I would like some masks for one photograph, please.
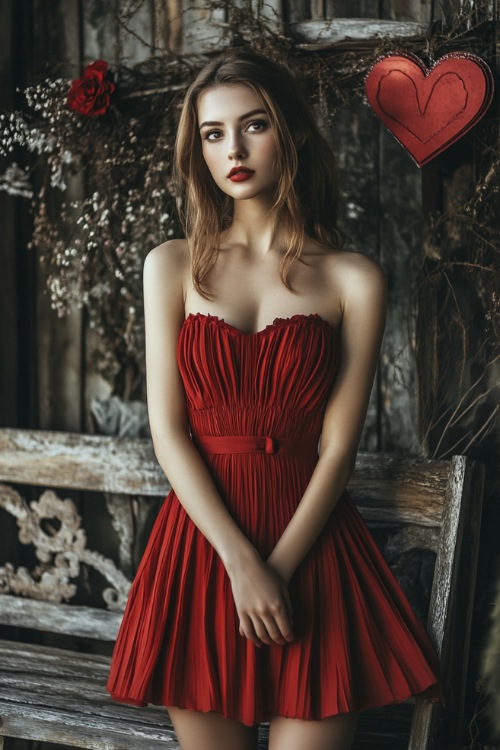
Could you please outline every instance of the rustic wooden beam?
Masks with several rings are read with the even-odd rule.
[[[326,16],[326,4],[325,0],[310,0],[310,11],[312,19],[324,19]]]
[[[294,39],[299,42],[299,47],[305,50],[322,50],[353,42],[374,42],[378,39],[403,39],[407,41],[424,37],[428,32],[428,25],[413,21],[396,21],[377,19],[338,18],[325,20],[309,20],[289,25],[289,31]]]
[[[419,750],[423,747],[431,747],[431,739],[439,745],[438,731],[446,738],[447,747],[458,747],[462,729],[468,659],[478,556],[484,474],[484,467],[460,455],[452,458],[452,470],[445,502],[446,511],[443,520],[435,566],[427,629],[434,642],[442,662],[449,666],[442,678],[442,686],[447,709],[443,720],[441,707],[419,698],[414,714],[408,750]]]
[[[18,353],[25,343],[24,339],[19,337],[18,298],[22,293],[19,288],[19,282],[26,283],[26,276],[23,272],[27,259],[22,260],[26,253],[18,251],[22,244],[16,236],[16,210],[19,199],[2,192],[0,196],[0,221],[2,228],[2,241],[0,245],[0,262],[2,270],[0,277],[0,316],[2,323],[0,327],[0,350],[3,364],[0,368],[0,423],[5,424],[15,424],[19,423],[18,394],[21,389],[19,382],[23,374],[20,365]],[[16,63],[14,57],[15,38],[13,30],[14,3],[10,0],[0,4],[0,106],[2,111],[14,109],[14,100]],[[6,160],[2,159],[2,173],[6,166]],[[26,305],[19,304],[19,311]]]
[[[29,431],[6,428],[0,431],[0,481],[5,481],[69,489],[82,489],[92,491],[159,496],[167,493],[171,487],[155,458],[152,445],[150,440],[38,430]]]
[[[179,750],[167,712],[161,707],[150,706],[132,709],[128,706],[112,701],[105,690],[110,661],[108,656],[77,653],[48,647],[0,641],[0,715],[4,717],[0,729],[0,735],[57,742],[97,750],[135,750],[143,747],[149,750]],[[385,750],[402,747],[402,738],[407,735],[412,706],[410,702],[362,713],[353,750],[372,747],[374,735]],[[262,724],[259,728],[259,750],[268,750],[268,727]]]
[[[15,627],[22,627],[77,637],[92,638],[105,641],[115,641],[123,613],[113,612],[101,609],[76,605],[58,604],[9,595],[0,595],[0,624]]]
[[[150,706],[135,710],[125,705],[113,702],[105,690],[110,660],[107,656],[78,653],[59,649],[12,642],[0,641],[0,735],[102,750],[135,750],[143,747],[149,750],[179,750],[167,712],[164,708]]]
[[[0,428],[0,481],[40,486],[151,496],[165,496],[171,487],[155,457],[151,441],[146,438],[122,438],[51,431]],[[357,457],[355,473],[348,487],[369,520],[397,519],[429,526],[439,525],[442,504],[448,478],[449,464],[445,462],[411,459],[381,454],[361,454]]]
[[[455,457],[452,461],[456,477],[449,490],[468,498],[468,502],[462,504],[457,531],[457,549],[454,553],[457,560],[450,572],[451,579],[447,620],[445,624],[441,655],[442,662],[449,665],[443,678],[447,707],[440,731],[451,747],[459,747],[462,737],[470,642],[478,563],[484,482],[484,465],[460,457]],[[433,586],[437,588],[439,584],[435,576]],[[446,537],[446,526],[443,525],[443,536]]]

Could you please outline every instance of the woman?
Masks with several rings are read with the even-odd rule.
[[[150,252],[144,265],[148,406],[155,453],[173,488],[161,510],[136,577],[116,646],[108,688],[115,699],[140,704],[151,702],[167,706],[183,750],[255,750],[258,722],[270,721],[270,750],[345,750],[351,746],[358,711],[419,695],[437,696],[436,654],[345,491],[354,465],[380,349],[386,311],[386,281],[380,267],[361,253],[342,251],[337,231],[331,154],[290,74],[274,63],[256,54],[235,51],[225,53],[205,66],[185,96],[176,145],[176,170],[182,193],[187,240],[169,241]]]

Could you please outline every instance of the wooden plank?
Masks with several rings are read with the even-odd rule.
[[[399,21],[414,21],[429,24],[432,19],[432,6],[433,4],[431,0],[382,0],[382,8],[381,17],[387,19]]]
[[[0,481],[66,488],[83,489],[121,493],[160,496],[169,491],[170,486],[155,458],[151,441],[146,438],[125,438],[36,430],[32,431],[6,428],[0,430]],[[402,504],[407,498],[410,503],[420,497],[439,503],[446,486],[449,463],[445,461],[430,461],[377,454],[361,454],[357,457],[355,474],[349,485],[356,494],[370,495],[374,501],[378,499]]]
[[[6,428],[0,431],[0,480],[10,477],[8,481],[46,486],[130,494],[164,495],[171,489],[154,456],[152,444],[150,440],[46,431],[25,431]]]
[[[109,64],[118,63],[120,57],[118,24],[116,14],[118,7],[117,0],[112,0],[108,3],[103,4],[102,0],[86,0],[82,4],[82,37],[83,43],[82,56],[84,66],[103,56]]]
[[[463,8],[464,4],[464,0],[439,0],[439,2],[434,2],[434,8],[433,10],[434,20],[438,21],[442,21],[445,26],[450,26],[457,15]]]
[[[317,50],[326,49],[355,41],[362,42],[373,42],[379,39],[415,39],[424,37],[427,31],[427,25],[416,22],[402,22],[379,19],[360,19],[339,18],[323,21],[313,20],[292,24],[288,27],[290,32],[302,49]]]
[[[54,648],[0,641],[0,715],[2,719],[0,735],[68,744],[73,746],[107,750],[133,750],[143,746],[157,750],[179,747],[174,739],[168,715],[164,709],[154,707],[134,708],[112,701],[105,689],[110,661],[109,657],[72,652]]]
[[[338,166],[338,179],[341,186],[340,215],[340,224],[349,237],[355,249],[378,260],[378,211],[370,209],[378,192],[378,124],[375,118],[371,116],[363,102],[355,101],[343,107],[336,113],[329,138],[335,154]],[[361,450],[374,451],[380,449],[379,420],[379,400],[378,383],[376,379],[372,392],[360,445]]]
[[[154,34],[155,46],[161,50],[168,50],[174,53],[179,53],[182,48],[182,0],[154,0]]]
[[[442,685],[446,703],[446,711],[443,715],[441,708],[423,701],[418,704],[413,723],[408,750],[420,750],[429,746],[458,747],[461,738],[469,647],[478,555],[483,485],[483,472],[481,467],[461,456],[452,459],[453,470],[447,493],[446,509],[436,561],[427,628],[432,638],[443,665]]]
[[[75,308],[66,317],[61,317],[52,309],[46,287],[45,272],[39,267],[37,273],[37,333],[38,396],[39,404],[38,425],[44,428],[81,430],[81,370],[82,316],[81,311]],[[58,62],[58,75],[72,77],[78,70],[80,47],[77,0],[56,0],[52,2],[37,0],[34,4],[33,30],[34,38],[34,65],[36,70],[45,72],[47,63]],[[49,217],[53,218],[60,209],[55,195],[49,206]],[[70,189],[65,198],[69,203],[72,198]]]
[[[325,17],[341,19],[348,18],[361,18],[365,19],[372,18],[378,18],[379,14],[379,0],[324,0],[325,9],[326,13]]]
[[[18,259],[16,251],[16,235],[15,228],[17,199],[2,192],[0,196],[0,223],[2,227],[2,241],[0,245],[0,267],[2,271],[0,275],[0,349],[2,360],[0,371],[0,424],[18,424],[18,343],[17,284],[16,271]],[[13,56],[14,31],[13,26],[13,1],[9,0],[0,4],[0,108],[6,111],[12,108],[14,91],[15,63]],[[0,173],[7,167],[6,159],[1,159]]]
[[[327,4],[326,0],[310,0],[309,4],[310,8],[310,16],[312,20],[319,19],[323,19],[327,16],[327,12],[326,8]]]
[[[440,548],[437,555],[431,599],[431,616],[427,626],[439,654],[442,650],[451,591],[453,558],[454,553],[460,554],[461,537],[459,537],[461,519],[461,503],[466,467],[466,457],[454,457],[452,462],[453,472],[447,492],[445,516],[443,520]]]
[[[252,6],[254,10],[254,13],[259,13],[261,18],[266,21],[268,25],[276,30],[278,30],[282,24],[283,14],[283,0],[265,0],[263,4],[261,0],[252,0]]]
[[[97,59],[104,59],[111,65],[119,61],[118,57],[120,50],[120,33],[116,14],[119,9],[117,0],[113,0],[104,4],[98,0],[90,0],[82,3],[81,28],[83,65],[85,65]],[[83,352],[82,370],[83,370],[82,398],[83,402],[82,431],[87,432],[93,432],[95,427],[91,417],[91,404],[94,398],[104,399],[111,395],[112,387],[100,374],[96,372],[94,363],[97,352],[103,347],[102,338],[93,330],[88,327],[88,315],[85,314],[82,346]],[[78,198],[83,198],[83,184]],[[131,52],[131,48],[127,48],[127,52]]]
[[[380,262],[387,273],[389,285],[389,304],[381,359],[379,369],[381,395],[379,416],[381,427],[380,449],[387,452],[396,451],[415,456],[419,451],[415,349],[414,312],[411,301],[413,288],[412,271],[414,260],[421,252],[422,231],[421,226],[421,174],[407,153],[385,128],[381,127],[379,131],[379,232]]]
[[[283,5],[283,21],[288,24],[301,22],[306,19],[310,19],[311,15],[310,4],[310,0],[284,0]]]
[[[124,750],[145,746],[153,748],[177,748],[168,716],[163,709],[154,707],[134,708],[111,701],[104,688],[109,668],[109,658],[60,650],[51,648],[0,641],[0,715],[4,712],[4,719],[0,734],[71,743],[78,747]],[[412,703],[366,712],[362,715],[354,747],[358,750],[373,746],[374,739],[386,750],[403,749],[401,739],[409,724]],[[268,727],[261,726],[259,749],[267,747]]]
[[[8,595],[0,595],[0,623],[7,626],[22,627],[85,638],[92,638],[104,641],[114,641],[117,635],[122,616],[122,614],[101,609],[75,605],[58,604],[40,601]]]
[[[151,55],[154,41],[154,36],[153,21],[154,15],[153,0],[146,0],[135,8],[132,15],[125,25],[120,25],[118,32],[120,40],[121,57],[121,61],[129,66],[148,59]],[[131,6],[129,0],[119,0],[120,10]]]
[[[68,744],[93,750],[136,750],[145,746],[150,750],[180,750],[165,708],[150,706],[138,708],[114,702],[104,690],[109,670],[109,658],[54,649],[0,641],[0,735]],[[261,726],[259,732],[259,750],[267,749],[268,731],[267,726]]]
[[[421,750],[430,746],[458,747],[461,738],[470,637],[478,555],[482,497],[484,480],[482,468],[462,456],[452,459],[452,472],[448,488],[440,542],[436,560],[427,628],[437,649],[442,664],[447,666],[442,675],[443,690],[446,702],[446,711],[443,716],[441,707],[423,700],[418,700],[413,720],[408,750]]]
[[[208,8],[204,0],[183,0],[182,25],[183,29],[182,40],[182,53],[187,55],[191,54],[195,55],[218,51],[226,41],[227,28],[225,23],[226,19],[226,12],[224,8]]]
[[[429,750],[433,745],[433,736],[436,730],[436,726],[441,710],[439,706],[423,699],[418,699],[416,703],[413,715],[408,745],[408,750]]]
[[[0,225],[2,229],[2,240],[0,248],[0,331],[0,424],[18,425],[36,425],[36,352],[35,311],[36,291],[35,280],[36,254],[27,247],[31,238],[32,220],[29,202],[3,193],[0,196]],[[31,7],[27,0],[9,1],[0,4],[0,107],[6,111],[13,110],[14,104],[19,105],[19,96],[15,93],[17,86],[21,89],[33,82],[32,50],[33,46],[29,12]],[[25,154],[16,153],[12,155],[23,164],[31,164],[33,160]],[[8,166],[10,158],[2,159],[1,171]]]
[[[456,560],[452,570],[447,618],[444,629],[441,653],[442,662],[447,665],[443,678],[447,707],[440,730],[441,740],[450,747],[459,747],[464,721],[464,706],[467,681],[471,626],[473,614],[477,567],[478,563],[484,477],[484,467],[463,457],[454,457],[452,462],[454,466],[453,480],[448,491],[457,495],[461,490],[468,503],[462,503],[456,534],[457,541]],[[440,586],[439,576],[440,570],[436,566],[434,585],[437,590]],[[447,539],[446,525],[443,524],[443,537]],[[431,607],[436,606],[431,599]]]
[[[395,704],[378,709],[365,711],[360,713],[352,750],[407,750],[407,742],[414,706],[412,700],[407,703]]]

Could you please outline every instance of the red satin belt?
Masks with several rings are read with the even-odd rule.
[[[318,454],[318,438],[278,438],[270,436],[238,436],[193,436],[193,441],[205,452],[209,454],[230,453],[262,453],[284,455],[299,455]]]

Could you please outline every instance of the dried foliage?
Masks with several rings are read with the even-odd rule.
[[[477,450],[489,435],[495,441],[494,430],[498,413],[498,392],[500,385],[500,217],[497,210],[500,190],[500,151],[496,138],[500,122],[491,120],[479,130],[483,138],[478,140],[484,168],[475,185],[469,164],[464,165],[453,175],[453,190],[448,189],[449,202],[444,211],[430,218],[422,255],[417,273],[419,281],[419,363],[421,406],[424,448],[434,457],[447,457],[457,452],[481,457]]]
[[[28,195],[32,183],[34,223],[33,245],[37,249],[40,262],[45,270],[52,305],[59,315],[67,314],[76,304],[87,307],[90,325],[103,337],[97,368],[113,383],[122,370],[130,368],[140,376],[143,362],[142,265],[145,252],[161,240],[178,233],[174,196],[169,188],[176,97],[164,94],[137,99],[127,97],[134,78],[125,71],[116,70],[117,91],[111,107],[102,117],[85,117],[69,109],[65,103],[70,81],[59,79],[46,81],[24,91],[28,110],[2,116],[0,123],[0,140],[5,154],[19,144],[37,157],[29,173],[17,166],[8,186],[9,173],[3,174],[4,186],[12,193]]]
[[[87,307],[90,326],[100,334],[103,343],[97,354],[97,369],[125,399],[140,394],[144,378],[144,355],[141,266],[148,249],[180,232],[170,177],[177,108],[186,87],[206,59],[202,56],[183,56],[152,48],[150,60],[133,68],[114,66],[112,71],[115,87],[109,109],[101,116],[87,117],[69,108],[66,99],[71,82],[60,78],[48,79],[25,90],[23,109],[0,116],[0,155],[26,150],[34,155],[27,169],[12,163],[0,178],[0,188],[16,195],[32,198],[34,225],[33,246],[45,271],[52,307],[62,316],[76,305]],[[263,3],[243,2],[240,6],[220,0],[210,0],[205,12],[227,20],[213,22],[219,34],[219,47],[229,44],[246,45],[288,65],[300,76],[325,125],[330,123],[339,107],[362,92],[364,76],[375,59],[395,44],[382,38],[360,50],[358,43],[313,53],[284,32],[279,18]],[[477,49],[484,24],[471,12],[463,13],[445,34],[441,28],[433,29],[426,44],[430,54],[439,55],[457,45]],[[124,2],[117,20],[125,30],[136,36],[129,23],[144,1]]]

